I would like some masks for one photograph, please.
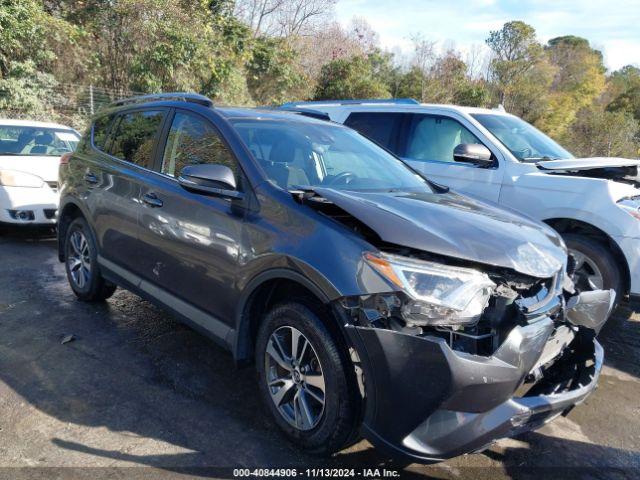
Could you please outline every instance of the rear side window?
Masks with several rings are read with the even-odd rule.
[[[401,121],[403,117],[403,113],[371,112],[356,112],[349,115],[344,124],[349,127],[354,129],[391,151],[398,154],[397,142],[399,127]]]
[[[100,150],[105,151],[108,133],[110,127],[113,122],[114,116],[112,115],[108,115],[96,119],[93,125],[92,132],[92,141],[94,146]]]
[[[147,169],[153,169],[153,151],[156,138],[164,116],[164,112],[159,110],[151,111],[139,111],[123,114],[117,124],[116,130],[112,137],[108,153],[113,156]]]

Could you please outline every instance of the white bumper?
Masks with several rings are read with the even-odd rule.
[[[29,224],[34,225],[53,225],[57,222],[56,214],[59,202],[59,197],[58,193],[45,184],[42,188],[14,187],[0,186],[0,223],[20,224],[25,225]],[[25,212],[20,218],[19,212]]]

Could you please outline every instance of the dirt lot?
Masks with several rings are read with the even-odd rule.
[[[62,265],[56,261],[54,239],[39,234],[2,232],[0,240],[0,478],[183,478],[189,476],[233,477],[231,471],[219,467],[306,467],[319,465],[354,468],[386,468],[397,470],[403,478],[486,478],[507,477],[640,478],[640,315],[623,305],[601,334],[607,357],[599,389],[582,406],[539,431],[499,442],[482,454],[467,455],[435,466],[401,465],[385,457],[364,441],[328,461],[306,456],[282,438],[259,404],[252,368],[235,369],[231,356],[207,339],[173,320],[169,315],[121,289],[103,306],[78,303],[67,285]],[[61,339],[72,334],[75,340],[62,344]]]

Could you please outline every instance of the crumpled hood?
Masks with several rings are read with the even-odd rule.
[[[0,156],[0,169],[5,170],[14,170],[29,173],[37,176],[48,182],[58,181],[58,172],[60,160],[60,156]]]
[[[358,192],[314,187],[314,191],[355,217],[377,233],[383,241],[441,255],[512,269],[523,274],[540,278],[550,278],[565,264],[566,254],[560,237],[550,228],[512,212],[494,207],[454,193],[406,192]]]
[[[640,166],[640,161],[636,160],[620,158],[598,157],[592,158],[571,159],[563,160],[552,160],[535,163],[541,170],[565,171],[576,171],[596,169]]]

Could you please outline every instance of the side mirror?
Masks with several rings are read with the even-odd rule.
[[[457,162],[474,164],[480,167],[486,167],[490,166],[494,163],[491,152],[488,148],[481,144],[460,144],[455,147],[453,154],[454,160]]]
[[[199,165],[192,165],[184,167],[180,173],[178,181],[183,188],[199,193],[208,194],[231,198],[242,198],[243,194],[237,190],[237,187],[234,173],[228,166],[219,164],[203,164]]]

